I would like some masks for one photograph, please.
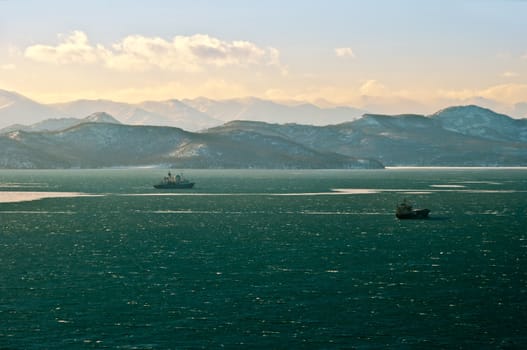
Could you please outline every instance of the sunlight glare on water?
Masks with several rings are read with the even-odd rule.
[[[527,169],[392,169],[372,171],[334,171],[186,170],[186,176],[196,182],[195,189],[163,192],[151,187],[165,172],[154,169],[121,169],[113,170],[0,171],[0,348],[140,348],[144,349],[229,347],[268,348],[296,347],[309,348],[491,348],[527,346],[527,264],[527,199]],[[395,205],[405,198],[432,211],[428,220],[398,221],[394,215]]]

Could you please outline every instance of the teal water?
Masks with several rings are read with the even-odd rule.
[[[165,171],[152,169],[114,170],[0,171],[0,348],[14,349],[93,348],[152,349],[236,348],[389,349],[453,348],[506,349],[527,348],[527,169],[392,169],[372,171],[325,171],[187,170],[185,176],[197,182],[196,189],[165,192],[151,188]],[[432,211],[430,220],[398,221],[394,216],[394,206],[405,197]]]

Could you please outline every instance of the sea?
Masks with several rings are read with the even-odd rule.
[[[167,174],[165,169],[136,168],[92,170],[0,170],[0,349],[477,349],[527,349],[527,168],[392,168],[378,170],[184,170],[184,177],[197,183],[192,190],[156,190],[151,186]],[[397,220],[394,215],[396,205],[405,199],[418,208],[430,208],[430,218],[423,220]]]

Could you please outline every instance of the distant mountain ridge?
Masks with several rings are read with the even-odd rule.
[[[341,123],[359,118],[365,111],[349,107],[334,107],[322,108],[308,103],[293,105],[274,102],[251,97],[247,98],[224,100],[219,101],[205,98],[188,99],[182,100],[173,99],[162,101],[149,101],[133,104],[103,100],[80,100],[64,103],[59,103],[47,105],[40,104],[14,92],[0,90],[0,129],[10,127],[14,125],[30,125],[49,119],[75,118],[80,119],[97,112],[105,112],[111,115],[121,123],[135,125],[149,125],[178,127],[191,131],[197,131],[216,126],[232,120],[240,119],[278,123],[294,123],[323,125]]]
[[[244,168],[375,168],[400,165],[425,166],[527,166],[527,119],[515,119],[475,105],[450,107],[429,115],[389,115],[365,114],[356,118],[346,118],[357,111],[350,108],[321,108],[311,105],[288,105],[252,98],[218,101],[203,98],[188,100],[149,101],[133,105],[103,100],[82,100],[50,107],[41,105],[18,94],[0,90],[0,122],[5,124],[17,117],[20,123],[0,130],[0,168],[30,168],[99,167],[153,165],[191,167]],[[306,125],[295,121],[302,118],[320,118],[327,114],[329,120],[345,120],[345,122],[325,125]],[[277,123],[251,120],[251,118],[277,118]],[[190,125],[202,131],[184,130],[184,125]],[[160,126],[136,125],[156,121]],[[135,125],[119,124],[124,119]],[[232,121],[233,116],[245,119]],[[93,108],[101,108],[96,113],[92,113]]]
[[[361,118],[350,122],[325,126],[293,124],[275,124],[251,121],[233,121],[197,133],[171,127],[125,125],[108,122],[112,120],[110,116],[101,114],[63,129],[52,131],[13,131],[0,135],[0,168],[89,168],[150,165],[195,168],[381,168],[385,165],[394,166],[527,166],[527,120],[515,120],[487,109],[475,106],[462,106],[445,109],[430,116],[416,115],[403,115],[393,116],[366,114]]]
[[[38,103],[15,92],[0,90],[0,128],[6,127],[13,124],[23,124],[27,125],[36,123],[47,119],[64,117],[63,114],[51,107]],[[87,114],[82,117],[85,117]]]
[[[81,119],[75,118],[59,118],[49,119],[30,125],[25,125],[15,124],[0,130],[0,134],[15,131],[40,132],[45,131],[57,131],[66,129],[84,123],[103,123],[120,124],[120,122],[105,112],[98,112]]]
[[[292,123],[320,125],[336,124],[353,120],[358,118],[366,112],[359,109],[348,107],[335,107],[321,108],[312,104],[306,103],[290,105],[281,104],[276,102],[250,97],[252,98],[232,99],[219,101],[203,98],[199,98],[191,100],[187,99],[183,100],[184,103],[221,121],[226,122],[234,120],[239,120],[262,121],[270,123]]]
[[[222,121],[213,118],[175,99],[164,101],[148,101],[137,104],[131,104],[116,102],[105,100],[80,100],[67,103],[50,105],[62,113],[77,118],[81,118],[92,113],[99,111],[103,111],[108,113],[124,124],[137,125],[171,126],[193,131],[221,124]]]

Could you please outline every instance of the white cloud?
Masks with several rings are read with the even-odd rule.
[[[458,100],[464,100],[477,97],[481,97],[494,100],[502,103],[511,104],[525,101],[527,94],[527,84],[501,84],[482,89],[445,90],[438,91],[438,96],[440,97]]]
[[[385,86],[381,83],[376,80],[367,80],[362,84],[360,88],[360,92],[362,95],[369,96],[380,96],[385,95],[387,94],[387,90]]]
[[[355,56],[354,52],[353,52],[352,48],[348,47],[342,47],[340,48],[335,48],[335,53],[337,57],[349,57],[354,58]]]
[[[56,46],[44,45],[34,45],[25,49],[25,56],[36,61],[60,64],[82,63],[87,64],[101,64],[110,69],[125,71],[145,71],[155,69],[171,71],[199,71],[208,66],[222,67],[228,66],[270,65],[280,67],[279,51],[273,47],[263,48],[249,41],[225,41],[203,34],[198,34],[190,36],[176,36],[169,41],[159,37],[149,37],[138,35],[131,35],[108,47],[90,44],[87,35],[80,31],[75,31],[70,36],[66,37]]]
[[[510,103],[524,102],[526,98],[527,94],[527,84],[503,84],[490,87],[486,89],[481,92],[481,96],[499,101]]]
[[[96,63],[103,57],[107,55],[107,51],[100,45],[92,46],[89,42],[86,34],[80,31],[74,31],[72,34],[64,38],[62,42],[57,46],[41,45],[34,45],[27,48],[24,53],[25,56],[36,61],[43,62],[60,64],[81,63]]]

